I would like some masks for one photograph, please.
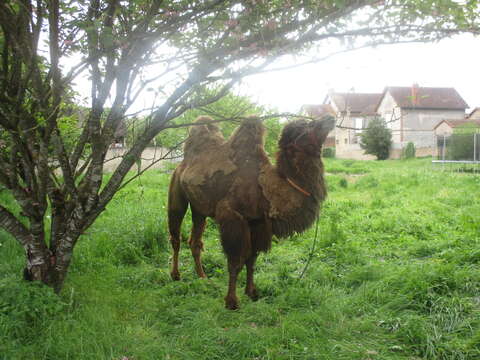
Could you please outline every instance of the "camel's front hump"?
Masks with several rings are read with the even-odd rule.
[[[208,153],[202,153],[189,160],[185,168],[180,177],[180,183],[189,201],[193,207],[204,215],[213,217],[215,212],[216,205],[220,199],[225,197],[234,180],[235,175],[237,168],[233,162],[227,156],[224,149]]]

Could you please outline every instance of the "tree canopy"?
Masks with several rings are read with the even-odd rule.
[[[429,0],[380,1],[376,0],[311,1],[307,0],[245,0],[241,1],[139,0],[130,1],[118,0],[3,0],[0,5],[0,181],[15,198],[20,211],[0,204],[0,226],[15,237],[26,250],[26,277],[44,281],[60,290],[77,240],[105,208],[125,180],[126,175],[143,150],[169,123],[189,110],[203,107],[220,99],[245,76],[272,70],[276,59],[287,54],[300,54],[315,45],[317,57],[305,61],[317,61],[330,55],[331,44],[341,42],[344,50],[381,44],[414,41],[432,41],[463,32],[479,33],[479,5],[477,1]],[[138,136],[111,177],[104,181],[103,162],[119,125],[129,117],[139,99],[148,102],[148,124]],[[70,116],[66,106],[79,101],[71,90],[76,79],[86,73],[89,77],[90,95],[81,128],[71,133],[61,124]],[[46,233],[45,221],[50,221],[50,231]]]
[[[264,118],[264,123],[268,130],[265,141],[265,147],[268,154],[272,155],[276,154],[278,138],[280,134],[280,119],[277,115],[278,111],[256,103],[248,96],[235,95],[234,93],[230,92],[217,101],[201,108],[189,110],[170,122],[167,128],[160,132],[155,139],[155,144],[161,146],[169,148],[179,147],[186,138],[188,131],[188,126],[194,122],[196,118],[202,115],[208,115],[215,119],[218,123],[217,124],[225,137],[229,137],[242,119],[246,118],[253,115]],[[148,123],[148,116],[144,121]]]

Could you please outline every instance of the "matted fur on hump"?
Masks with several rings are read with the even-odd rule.
[[[204,151],[217,151],[219,150],[214,150],[226,142],[218,126],[210,122],[214,121],[210,116],[200,116],[195,120],[195,124],[199,123],[204,125],[193,125],[189,130],[189,135],[184,145],[184,154],[186,160]]]

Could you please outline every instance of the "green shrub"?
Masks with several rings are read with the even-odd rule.
[[[325,147],[322,152],[322,156],[325,158],[334,158],[335,156],[335,148],[333,147]]]
[[[473,160],[475,157],[478,161],[480,154],[480,148],[479,144],[480,140],[480,134],[478,134],[479,129],[469,124],[468,124],[454,130],[454,132],[448,139],[447,147],[447,151],[446,155],[448,160]],[[475,135],[477,139],[477,145],[475,148],[474,139]],[[474,157],[474,150],[476,150],[476,154]]]
[[[347,188],[348,187],[348,183],[347,179],[343,178],[341,180],[340,178],[339,185],[339,186],[343,188]]]
[[[415,146],[413,142],[408,142],[407,146],[403,149],[403,155],[402,153],[404,159],[408,159],[415,158],[416,150]]]
[[[388,129],[384,120],[379,118],[375,118],[370,120],[365,131],[361,135],[361,139],[360,144],[361,148],[365,150],[365,154],[370,154],[376,156],[378,160],[384,160],[389,157],[390,149],[392,142],[392,135],[390,129]]]

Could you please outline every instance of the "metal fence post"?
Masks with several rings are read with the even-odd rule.
[[[473,135],[474,137],[473,142],[474,140],[473,153],[474,153],[473,156],[473,160],[475,163],[476,159],[476,150],[477,140],[476,142],[477,137],[477,133],[474,133]]]
[[[473,150],[474,154],[473,159],[474,163],[473,164],[473,170],[474,174],[476,172],[477,164],[476,165],[477,157],[476,159],[477,151],[477,134],[478,133],[474,132],[474,143]]]
[[[442,165],[444,171],[445,168],[445,155],[446,139],[446,135],[444,132],[443,136],[443,140],[442,153],[442,161],[443,159]]]

